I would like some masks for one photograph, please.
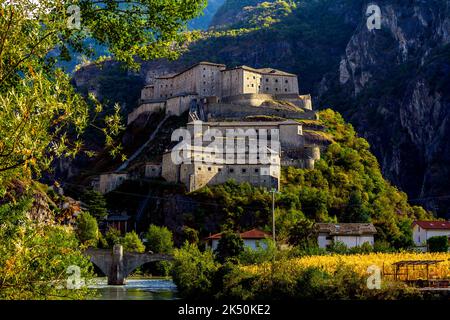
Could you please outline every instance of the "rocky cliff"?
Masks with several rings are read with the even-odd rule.
[[[382,166],[384,174],[394,183],[409,193],[410,197],[445,216],[449,213],[448,202],[450,191],[450,148],[448,137],[450,133],[450,45],[450,1],[386,1],[377,1],[381,11],[381,29],[368,30],[364,11],[360,12],[361,19],[358,26],[349,40],[337,70],[325,75],[318,92],[322,103],[331,103],[355,125],[358,131],[368,139]]]

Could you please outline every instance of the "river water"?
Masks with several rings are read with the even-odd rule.
[[[168,279],[154,278],[150,279],[146,278],[138,279],[135,278],[126,280],[126,284],[122,286],[113,286],[107,285],[107,278],[96,278],[93,284],[88,287],[97,290],[98,295],[92,299],[99,300],[172,300],[177,299],[177,292],[176,287],[172,280]]]

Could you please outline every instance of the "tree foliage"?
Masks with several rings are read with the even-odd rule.
[[[173,236],[171,231],[166,227],[161,227],[154,225],[150,225],[145,237],[147,241],[146,245],[149,250],[155,253],[171,253],[173,249]]]
[[[0,272],[1,276],[0,283],[0,299],[82,299],[88,295],[87,287],[83,287],[79,290],[68,290],[67,285],[68,271],[70,266],[80,267],[80,276],[86,282],[93,277],[92,265],[79,249],[80,244],[71,228],[61,226],[38,224],[28,219],[26,215],[33,202],[31,197],[20,198],[16,203],[4,204],[0,206]]]
[[[77,222],[77,227],[76,231],[78,238],[82,243],[87,244],[92,246],[96,246],[99,238],[99,233],[97,221],[94,217],[87,212],[83,212],[78,215],[76,222]]]
[[[126,233],[121,242],[123,246],[124,251],[141,253],[145,252],[145,247],[141,240],[140,240],[138,234],[137,236],[136,232],[132,231],[133,232]]]
[[[231,231],[224,231],[218,243],[216,250],[214,251],[217,257],[220,262],[225,262],[227,259],[236,257],[240,255],[244,249],[244,243],[239,235]]]
[[[94,54],[86,40],[90,39],[97,44],[106,46],[115,59],[133,67],[138,67],[136,59],[175,58],[187,36],[182,32],[187,21],[196,16],[205,4],[205,0],[186,0],[182,1],[166,0],[107,0],[103,1],[79,0],[70,1],[70,5],[78,5],[81,10],[81,28],[73,27],[74,12],[67,11],[69,4],[63,0],[42,0],[0,1],[0,138],[0,195],[5,194],[5,183],[12,178],[38,177],[42,170],[48,170],[54,157],[71,157],[82,151],[89,155],[90,150],[83,144],[80,138],[88,125],[93,125],[95,116],[91,116],[92,111],[100,112],[103,108],[93,95],[85,99],[75,92],[67,75],[55,67],[55,62],[72,59],[72,55],[81,53],[90,56]],[[103,127],[96,127],[104,133],[106,146],[113,157],[121,154],[121,147],[114,139],[122,129],[118,106],[114,113],[103,118]]]

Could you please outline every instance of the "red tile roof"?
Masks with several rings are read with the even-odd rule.
[[[267,233],[261,230],[257,229],[253,229],[248,231],[247,231],[240,234],[241,238],[244,239],[263,239],[271,236]]]
[[[239,234],[242,239],[262,239],[270,237],[271,236],[267,233],[261,230],[255,228],[255,229],[250,230]],[[221,239],[222,235],[222,233],[217,233],[205,238],[208,240]]]
[[[418,225],[422,228],[425,229],[444,230],[450,230],[450,221],[414,221],[413,226]]]

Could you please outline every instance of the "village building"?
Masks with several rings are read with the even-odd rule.
[[[425,251],[427,250],[427,242],[429,238],[439,236],[446,236],[450,239],[450,221],[414,221],[412,227],[413,235],[413,239],[415,246]]]
[[[267,243],[264,239],[270,239],[271,235],[259,229],[253,229],[239,234],[244,243],[244,246],[250,248],[254,250],[260,248],[267,249]],[[217,233],[206,238],[206,242],[207,246],[213,250],[216,250],[219,242],[222,237],[222,233]]]
[[[317,223],[315,226],[317,234],[318,244],[319,248],[326,248],[334,243],[341,242],[345,244],[349,248],[360,246],[367,243],[373,246],[374,244],[374,236],[377,232],[373,224],[369,223]]]

